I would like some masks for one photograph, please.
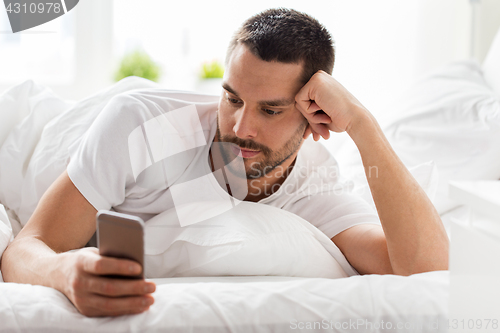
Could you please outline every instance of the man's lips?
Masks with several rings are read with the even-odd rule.
[[[244,158],[251,158],[259,154],[260,152],[261,151],[257,151],[245,149],[241,148],[236,145],[232,144],[234,145],[231,145],[231,149],[234,154],[240,156]]]

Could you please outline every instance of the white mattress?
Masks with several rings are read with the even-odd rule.
[[[447,270],[413,275],[409,277],[389,275],[366,275],[339,279],[297,278],[266,276],[245,277],[171,278],[155,280],[159,286],[154,294],[155,303],[147,312],[137,315],[101,318],[88,318],[81,315],[63,294],[53,289],[40,286],[6,283],[0,283],[0,332],[7,332],[116,332],[288,332],[292,331],[351,332],[385,332],[381,325],[391,332],[446,332],[449,276]]]

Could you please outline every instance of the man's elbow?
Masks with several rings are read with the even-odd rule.
[[[440,253],[435,256],[431,258],[427,257],[420,260],[411,261],[405,265],[394,265],[394,274],[398,275],[407,276],[415,274],[430,272],[435,271],[441,271],[449,269],[449,265],[448,252],[444,253]]]
[[[2,277],[4,282],[12,282],[10,276],[10,261],[11,263],[10,257],[12,248],[9,244],[7,247],[0,258],[0,272],[2,273]]]

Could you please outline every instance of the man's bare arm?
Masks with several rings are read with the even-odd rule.
[[[368,112],[354,121],[347,131],[359,149],[372,195],[386,236],[389,255],[394,271],[402,275],[407,275],[421,272],[448,269],[449,243],[447,235],[439,215],[424,191],[404,165],[393,150],[376,121]],[[374,173],[374,167],[378,172]]]
[[[338,82],[331,75],[319,70],[296,96],[296,106],[310,123],[305,135],[312,133],[315,140],[322,136],[329,139],[329,131],[341,132],[346,131],[357,146],[361,156],[372,195],[381,221],[387,244],[388,254],[392,270],[395,274],[406,275],[428,271],[448,269],[448,261],[449,241],[439,215],[425,193],[392,149],[377,122],[364,106]],[[378,242],[376,236],[371,240],[365,238],[363,246],[369,248],[371,242]],[[344,242],[344,247],[357,247],[355,243]],[[380,258],[385,259],[381,251]],[[345,238],[356,238],[351,235]]]
[[[387,243],[382,226],[371,224],[361,224],[349,228],[341,232],[331,239],[341,251],[352,266],[361,274],[394,274],[388,253]]]
[[[64,293],[83,314],[90,316],[115,315],[138,313],[147,309],[154,301],[148,294],[154,291],[154,284],[141,280],[115,280],[103,277],[100,275],[115,274],[130,275],[137,274],[141,267],[132,261],[101,257],[95,248],[84,249],[73,253],[64,252],[83,247],[95,231],[95,209],[83,196],[73,184],[65,171],[49,188],[43,196],[31,218],[12,243],[8,247],[0,260],[1,270],[5,281],[42,285],[54,288]],[[130,269],[134,264],[136,271]]]

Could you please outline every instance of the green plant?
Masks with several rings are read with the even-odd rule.
[[[124,56],[120,63],[120,66],[115,75],[115,80],[118,81],[126,77],[132,76],[136,76],[148,79],[157,82],[159,78],[160,68],[157,63],[154,62],[146,52],[140,50],[136,50]]]
[[[222,78],[224,73],[224,68],[222,64],[218,61],[214,60],[210,62],[204,62],[201,69],[200,76],[201,79],[220,78]]]

